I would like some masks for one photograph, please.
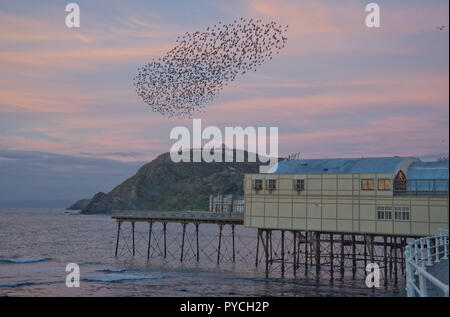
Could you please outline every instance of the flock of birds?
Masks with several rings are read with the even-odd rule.
[[[201,111],[207,103],[211,102],[229,83],[235,80],[237,76],[250,72],[255,72],[265,61],[270,60],[285,46],[287,39],[285,35],[289,26],[282,26],[274,22],[265,23],[258,19],[248,19],[241,18],[227,25],[221,22],[205,30],[191,33],[186,32],[183,36],[178,37],[176,46],[160,58],[154,60],[139,69],[133,81],[137,93],[154,111],[170,117],[189,118],[197,111]]]

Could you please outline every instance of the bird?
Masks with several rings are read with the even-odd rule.
[[[441,25],[443,26],[438,26],[435,28],[441,31],[445,28],[445,25]]]
[[[273,21],[266,23],[259,19],[246,19],[242,17],[229,24],[221,21],[201,31],[188,32],[177,38],[175,46],[163,56],[153,60],[137,69],[137,73],[133,80],[133,84],[138,95],[153,111],[165,116],[181,119],[190,118],[196,112],[203,112],[203,108],[214,100],[222,91],[224,87],[249,71],[255,72],[267,59],[272,59],[272,55],[278,54],[287,42],[287,25],[283,30],[282,26]]]

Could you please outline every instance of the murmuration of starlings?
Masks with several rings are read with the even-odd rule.
[[[282,26],[273,21],[266,23],[259,19],[247,19],[241,18],[231,23],[227,24],[220,22],[213,26],[207,27],[204,31],[188,32],[177,38],[175,46],[162,57],[155,59],[138,69],[137,75],[132,80],[137,93],[152,110],[166,116],[182,119],[192,117],[193,113],[204,111],[204,107],[209,103],[230,83],[234,81],[237,77],[249,72],[254,72],[266,61],[271,60],[285,47],[287,39],[285,35],[288,29],[288,25]]]

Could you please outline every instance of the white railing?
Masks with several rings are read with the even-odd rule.
[[[441,290],[444,296],[449,296],[449,286],[430,274],[426,269],[441,260],[448,259],[449,234],[448,229],[440,229],[440,234],[436,236],[420,238],[411,243],[405,248],[406,270],[406,289],[408,297],[415,297],[417,294],[421,297],[427,297],[427,283],[429,282],[433,284],[437,289]],[[415,275],[418,277],[419,284],[417,287]]]

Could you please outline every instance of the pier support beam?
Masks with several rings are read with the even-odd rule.
[[[334,276],[334,236],[331,232],[330,237],[330,270],[331,280],[333,280]]]
[[[133,220],[132,225],[132,254],[134,258],[135,255],[135,223]]]
[[[387,286],[388,282],[388,268],[387,257],[388,259],[387,250],[387,238],[385,235],[383,238],[383,248],[384,272],[384,285]]]
[[[293,271],[294,277],[296,277],[297,265],[297,231],[292,231],[293,237]]]
[[[265,257],[266,261],[265,266],[265,275],[267,279],[269,275],[269,230],[266,229],[265,231],[266,235],[265,239],[266,241],[264,246],[265,250]]]
[[[400,240],[401,245],[400,246],[401,265],[401,271],[402,277],[405,273],[405,261],[404,252],[404,248],[406,244],[406,238],[401,237]]]
[[[390,243],[389,252],[389,272],[390,278],[392,278],[392,274],[393,270],[392,271],[393,259],[393,239],[391,236],[389,239]]]
[[[262,233],[261,229],[258,228],[257,231],[257,243],[256,250],[255,263],[255,267],[258,267],[259,257],[259,248],[260,238],[262,241]]]
[[[281,271],[282,277],[284,277],[285,269],[285,235],[285,231],[283,230],[281,230]]]
[[[397,241],[397,237],[395,237],[394,240],[395,249],[394,250],[394,285],[397,285],[398,279],[398,267],[397,248],[398,250]]]
[[[198,263],[199,261],[199,223],[197,223],[195,224],[196,230],[196,259]]]
[[[375,257],[374,252],[374,236],[372,235],[369,236],[370,248],[369,250],[370,254],[370,262],[373,263],[375,262],[374,257]]]
[[[356,255],[356,241],[355,234],[352,234],[352,278],[355,279],[357,266]]]
[[[273,251],[272,236],[272,230],[269,230],[270,244],[270,262],[273,263]]]
[[[344,278],[345,264],[345,255],[344,242],[345,238],[343,234],[341,234],[341,241],[340,258],[340,272],[341,278]]]
[[[305,273],[303,274],[307,275],[308,273],[308,252],[309,246],[308,235],[309,235],[308,231],[305,231],[305,244],[304,242],[305,248]]]
[[[321,250],[320,232],[316,232],[316,252],[315,257],[316,271],[317,277],[319,276],[321,263]]]
[[[232,224],[232,260],[234,264],[235,262],[235,226],[236,225]]]
[[[116,243],[115,253],[115,257],[119,256],[118,255],[119,238],[120,236],[121,223],[123,222],[119,221],[117,222],[118,226]]]
[[[364,243],[364,271],[367,265],[367,254],[368,256],[367,249],[367,238],[366,234],[363,235]]]
[[[223,225],[221,223],[219,226],[219,239],[218,246],[217,261],[217,265],[219,265],[220,261],[221,244],[222,234]]]
[[[167,253],[166,235],[166,231],[167,223],[165,222],[163,222],[163,235],[164,251],[164,259],[166,259]]]
[[[147,259],[148,261],[150,257],[151,245],[152,228],[153,223],[151,220],[149,223],[149,229],[148,244],[147,255]]]
[[[184,247],[185,235],[186,227],[186,223],[182,223],[182,239],[181,252],[180,261],[183,262],[184,254]]]

